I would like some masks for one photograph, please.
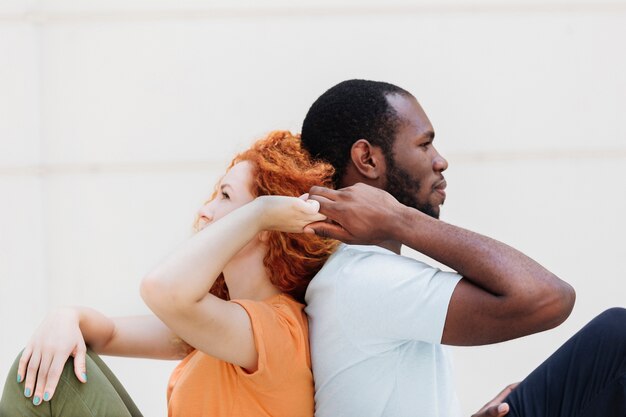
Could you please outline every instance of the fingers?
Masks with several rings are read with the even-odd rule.
[[[23,351],[18,364],[17,382],[20,383],[25,380],[27,366],[32,355],[32,349],[29,344]]]
[[[43,392],[43,401],[48,401],[52,398],[54,394],[62,373],[67,359],[62,354],[61,356],[57,355],[53,359],[48,372],[45,385]]]
[[[492,416],[501,417],[506,415],[509,411],[509,406],[506,402],[494,407],[493,408]]]
[[[303,207],[303,211],[308,214],[315,214],[319,212],[320,208],[320,204],[318,201],[314,200],[310,199],[312,200],[305,200],[304,202],[305,204],[301,207]]]
[[[319,202],[315,200],[309,200],[303,201],[299,200],[298,203],[299,209],[306,215],[298,220],[305,222],[303,229],[306,233],[305,229],[308,224],[316,222],[320,222],[326,220],[327,216],[319,212],[320,206]]]
[[[516,382],[509,385],[505,388],[505,390],[509,390],[509,394],[511,392],[519,386],[520,382]]]
[[[309,201],[316,201],[319,205],[319,211],[326,215],[330,215],[336,211],[336,206],[338,205],[334,201],[323,196],[309,194]]]
[[[511,384],[504,388],[492,401],[495,402],[499,403],[503,401],[519,384],[519,382],[517,383]]]
[[[86,354],[86,347],[83,343],[83,345],[77,347],[74,353],[74,371],[77,378],[80,382],[87,383]]]
[[[44,396],[44,391],[48,374],[52,360],[52,355],[48,355],[44,354],[40,362],[37,376],[37,380],[36,385],[34,391],[33,399],[33,403],[35,406],[40,405],[43,400]]]
[[[506,403],[501,403],[501,404],[489,406],[484,408],[477,413],[471,417],[502,417],[509,413],[509,405]]]
[[[348,243],[353,240],[353,236],[341,226],[337,224],[324,222],[317,222],[308,225],[307,228],[311,228],[318,236],[326,238],[330,238],[342,241]]]
[[[35,351],[29,358],[25,376],[24,395],[29,398],[31,397],[34,391],[38,371],[41,360],[41,355],[39,351]]]
[[[323,197],[329,200],[335,200],[338,193],[337,190],[335,190],[328,188],[320,186],[313,186],[309,191],[309,198],[310,198],[314,197],[312,196]]]

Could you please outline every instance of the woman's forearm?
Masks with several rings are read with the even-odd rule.
[[[228,262],[233,257],[252,239],[262,230],[259,218],[261,214],[261,205],[256,200],[243,206],[205,228],[194,235],[144,278],[141,288],[142,296],[148,305],[154,310],[155,304],[186,305],[195,303],[207,296],[213,284]]]
[[[80,329],[85,341],[86,345],[99,354],[116,356],[150,358],[157,359],[180,359],[186,356],[192,349],[189,345],[170,330],[163,322],[153,315],[118,317],[110,318],[95,310],[87,307],[76,307],[72,309],[78,314]]]
[[[101,353],[102,348],[106,346],[111,340],[115,332],[115,325],[112,319],[92,308],[79,306],[70,308],[77,317],[80,329],[86,344],[95,351]]]

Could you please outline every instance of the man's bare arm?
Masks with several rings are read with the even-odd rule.
[[[450,302],[441,343],[455,345],[480,345],[508,340],[552,328],[563,322],[571,312],[575,298],[574,289],[529,257],[507,245],[482,235],[440,221],[401,204],[385,191],[362,184],[357,184],[340,190],[332,190],[321,187],[313,187],[309,193],[311,198],[320,202],[321,212],[335,223],[317,223],[310,226],[319,234],[338,239],[348,243],[385,244],[393,241],[404,244],[452,268],[464,277],[455,289]]]

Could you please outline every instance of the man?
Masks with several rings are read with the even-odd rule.
[[[406,91],[392,84],[354,79],[332,87],[312,105],[303,123],[302,144],[313,156],[330,162],[336,169],[334,190],[313,186],[309,198],[317,200],[330,221],[312,225],[317,234],[339,239],[350,244],[341,246],[312,281],[306,295],[310,325],[311,351],[316,387],[316,413],[317,417],[357,416],[410,416],[443,417],[460,415],[445,345],[479,345],[500,342],[552,328],[565,321],[574,306],[575,294],[572,288],[533,260],[501,242],[437,220],[444,200],[446,184],[443,174],[449,164],[434,148],[434,129],[416,99]],[[533,378],[543,383],[525,380],[515,391],[511,385],[476,415],[486,416],[510,414],[531,416],[554,396],[548,385],[547,370],[564,378],[569,355],[543,366],[543,372]],[[606,326],[625,320],[623,309],[608,312],[592,330],[602,329],[596,341],[622,333]],[[445,272],[399,254],[404,244],[454,269],[457,273]],[[615,344],[620,347],[609,359],[604,375],[626,375],[614,358],[624,358],[626,335]],[[570,400],[577,407],[580,399],[567,387],[557,401]],[[605,381],[589,388],[603,392],[615,389]],[[583,352],[595,358],[595,344]]]

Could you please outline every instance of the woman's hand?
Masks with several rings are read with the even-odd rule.
[[[311,223],[325,220],[326,216],[319,213],[320,206],[318,202],[313,200],[307,200],[309,194],[305,194],[299,198],[283,196],[261,196],[256,198],[253,203],[259,207],[260,213],[261,226],[263,230],[273,230],[292,233],[314,233],[312,229],[305,227]]]
[[[54,311],[47,316],[37,330],[24,350],[19,362],[17,378],[18,382],[25,381],[25,387],[24,396],[29,397],[33,396],[33,403],[38,406],[42,401],[49,401],[53,396],[65,364],[70,355],[74,357],[74,372],[79,381],[86,383],[87,381],[85,362],[86,348],[85,342],[79,326],[80,321],[78,312],[74,309],[66,308]]]

